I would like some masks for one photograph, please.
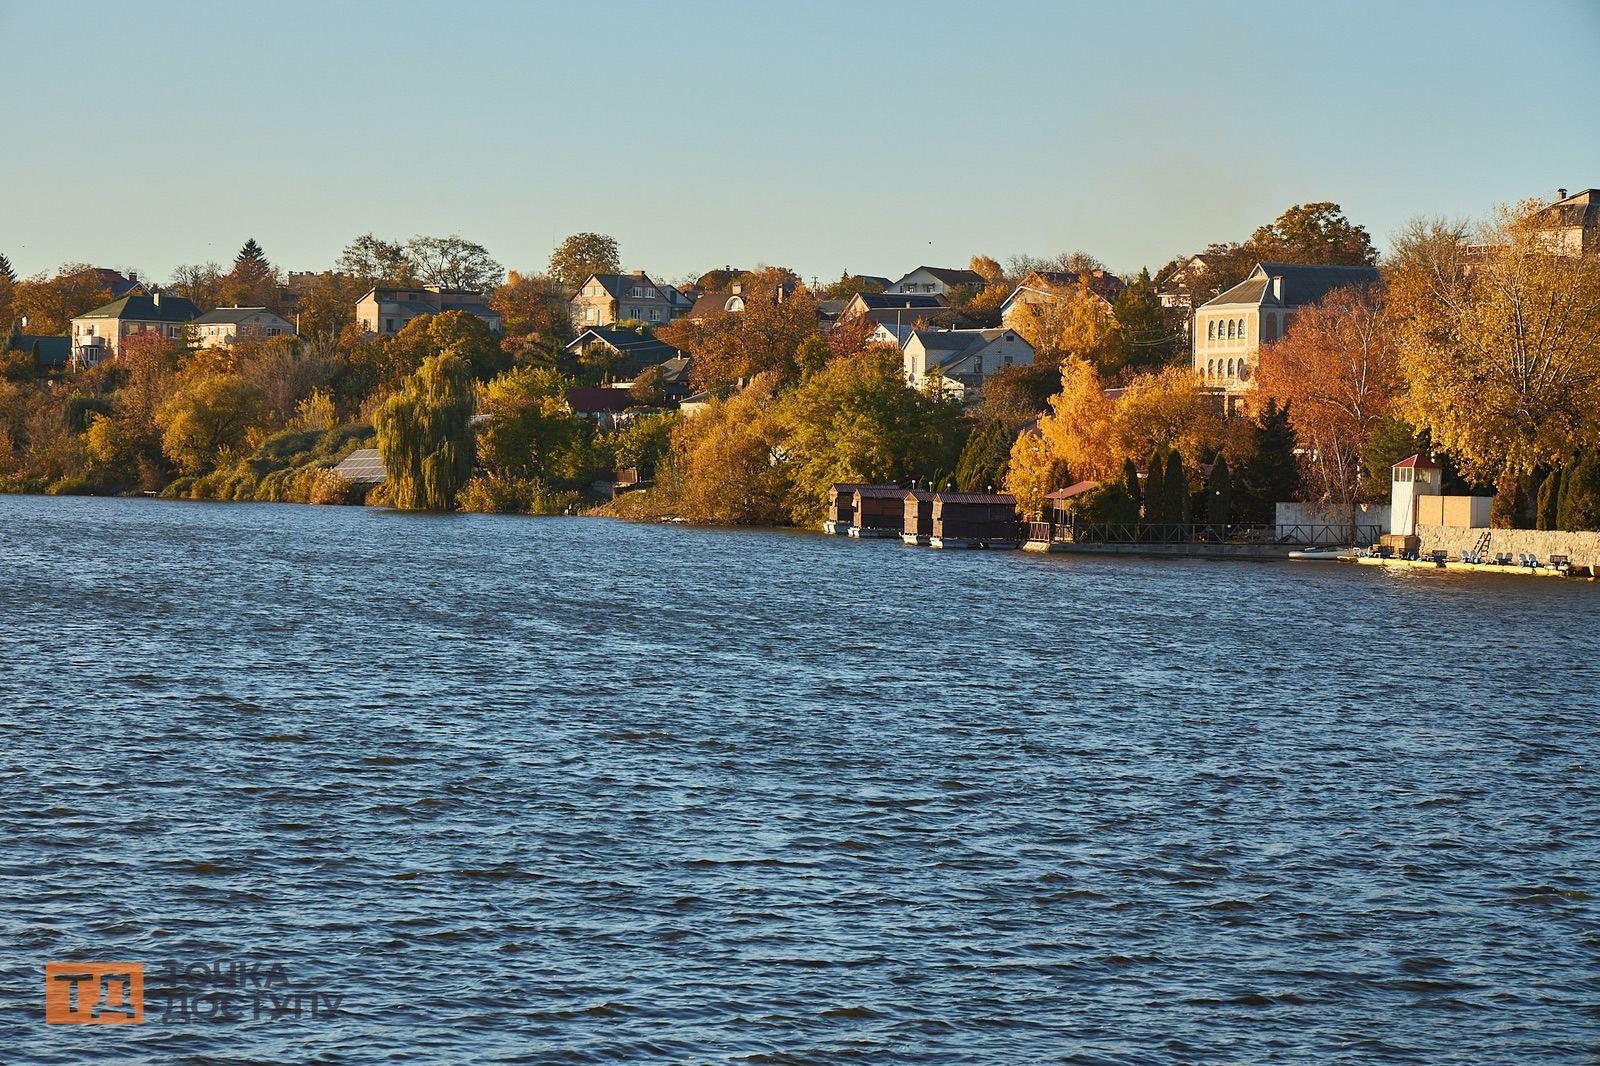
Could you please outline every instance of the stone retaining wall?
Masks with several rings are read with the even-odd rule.
[[[1568,556],[1573,566],[1600,567],[1600,532],[1573,532],[1506,529],[1492,529],[1485,554],[1491,557],[1500,553],[1510,553],[1514,558],[1522,554],[1534,555],[1542,562],[1547,562],[1552,554],[1563,554]],[[1475,550],[1485,530],[1478,528],[1460,528],[1419,524],[1417,531],[1420,541],[1420,551],[1424,554],[1437,550],[1444,550],[1455,556]]]

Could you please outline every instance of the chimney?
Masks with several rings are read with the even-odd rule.
[[[129,271],[127,277],[130,282],[137,283],[139,279],[136,271]]]
[[[1568,195],[1568,190],[1565,188],[1558,188],[1557,193],[1557,199],[1562,200],[1566,199]]]

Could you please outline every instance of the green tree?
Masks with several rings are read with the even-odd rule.
[[[1122,480],[1124,493],[1132,503],[1134,520],[1137,521],[1143,501],[1144,494],[1141,488],[1139,473],[1137,467],[1131,458],[1126,458],[1124,462]]]
[[[17,279],[13,268],[9,260],[4,254],[0,254],[0,282],[7,283],[14,283]]]
[[[952,467],[960,437],[958,406],[908,388],[902,376],[899,357],[893,353],[870,351],[836,360],[795,387],[781,402],[777,419],[785,465],[795,488],[789,504],[793,522],[807,526],[820,519],[830,485],[844,481],[901,483]]]
[[[481,413],[488,417],[476,440],[477,462],[489,473],[513,479],[536,478],[562,487],[581,484],[590,471],[593,431],[589,423],[573,415],[565,402],[566,390],[573,382],[548,368],[520,367],[499,376],[485,386]]]
[[[470,362],[452,350],[428,357],[397,394],[390,396],[373,414],[378,448],[387,474],[386,491],[389,502],[400,509],[448,511],[455,507],[457,493],[473,472],[474,452],[470,423],[476,405]]]
[[[1109,377],[1124,378],[1131,374],[1158,368],[1177,362],[1187,362],[1187,348],[1180,320],[1171,309],[1163,307],[1153,293],[1130,286],[1117,296],[1112,305],[1112,326],[1100,348],[1098,359],[1103,374]]]
[[[234,272],[252,272],[262,276],[270,271],[271,266],[259,244],[253,238],[248,238],[234,260]]]
[[[1166,457],[1158,448],[1152,455],[1146,467],[1145,490],[1143,495],[1144,517],[1145,524],[1152,527],[1164,525],[1170,521],[1166,507]]]
[[[1373,265],[1376,261],[1376,251],[1365,228],[1349,221],[1338,204],[1329,202],[1317,202],[1291,206],[1272,223],[1257,230],[1249,241],[1258,260],[1314,264]]]
[[[995,420],[974,431],[968,438],[956,466],[956,483],[959,490],[965,492],[977,492],[990,491],[1004,485],[1009,465],[1013,436],[1002,422]]]
[[[1175,448],[1169,453],[1165,471],[1163,508],[1168,524],[1185,525],[1190,521],[1190,502],[1187,473],[1184,468],[1181,456]]]
[[[1551,470],[1543,480],[1538,494],[1537,507],[1536,528],[1540,530],[1558,530],[1558,512],[1560,500],[1563,468],[1558,467]]]
[[[485,290],[498,285],[505,276],[504,268],[492,258],[482,245],[456,235],[443,237],[414,236],[405,246],[407,256],[414,265],[417,277],[422,283],[450,289]]]
[[[1567,469],[1562,480],[1562,489],[1558,524],[1560,529],[1570,531],[1589,531],[1600,530],[1600,448],[1589,448]]]
[[[446,311],[433,315],[424,315],[410,321],[387,343],[385,382],[395,382],[415,372],[429,356],[449,350],[466,360],[475,377],[484,381],[510,366],[510,357],[502,348],[484,321],[470,312]]]
[[[1214,462],[1206,486],[1206,521],[1212,526],[1225,527],[1232,523],[1232,480],[1226,457],[1219,455]]]
[[[1248,460],[1240,466],[1234,479],[1234,506],[1237,520],[1255,524],[1269,524],[1275,520],[1275,503],[1293,500],[1300,487],[1300,472],[1295,453],[1298,441],[1286,408],[1269,401],[1249,431],[1250,443]]]
[[[592,232],[584,232],[567,237],[552,253],[548,273],[573,290],[582,285],[592,274],[620,273],[620,252],[617,240],[610,236]]]
[[[364,288],[379,284],[396,285],[408,285],[417,283],[417,266],[404,244],[378,239],[370,232],[354,239],[343,251],[336,265],[338,272],[358,281]]]

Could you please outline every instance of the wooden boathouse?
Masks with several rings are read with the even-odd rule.
[[[934,492],[927,490],[910,489],[906,490],[902,508],[902,519],[901,538],[904,543],[911,545],[928,545],[933,532],[933,508]]]
[[[1023,529],[1016,511],[1015,498],[1008,494],[993,494],[942,492],[934,494],[932,502],[932,527],[928,545],[938,548],[1019,548],[1023,539]]]
[[[895,486],[863,485],[856,488],[853,501],[853,519],[847,534],[854,537],[892,537],[899,533],[903,525],[905,489]]]
[[[830,534],[845,535],[854,522],[854,503],[856,490],[867,486],[853,483],[837,483],[829,489],[827,515],[823,525],[823,531]]]

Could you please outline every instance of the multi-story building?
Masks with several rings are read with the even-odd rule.
[[[447,288],[429,285],[407,286],[385,286],[371,288],[356,304],[356,319],[367,332],[388,336],[397,333],[411,321],[419,317],[453,311],[469,313],[483,320],[491,330],[498,332],[503,327],[502,316],[488,306],[487,297],[480,291]]]
[[[976,293],[986,285],[984,277],[969,269],[961,269],[920,266],[892,284],[887,291],[892,294],[913,293],[942,295],[947,297],[958,292]]]
[[[214,309],[200,316],[194,323],[195,335],[200,347],[228,347],[242,339],[262,339],[280,336],[294,336],[297,332],[294,323],[265,307],[227,307]]]
[[[200,316],[198,309],[189,299],[157,291],[148,295],[130,294],[72,319],[72,363],[75,368],[89,367],[116,357],[123,342],[130,337],[152,332],[168,339],[187,338],[190,323]]]
[[[902,348],[905,379],[913,388],[924,389],[935,376],[944,395],[966,401],[978,398],[987,377],[1007,367],[1032,365],[1035,351],[1014,329],[994,329],[912,330]]]
[[[1264,263],[1258,264],[1247,278],[1194,311],[1192,348],[1194,368],[1205,384],[1232,398],[1248,390],[1260,347],[1282,338],[1293,315],[1302,307],[1319,302],[1337,288],[1377,283],[1380,275],[1374,267]]]
[[[621,321],[637,321],[652,325],[665,324],[688,312],[691,306],[679,292],[676,299],[650,278],[646,272],[641,270],[628,274],[594,274],[587,279],[570,302],[571,319],[576,329],[581,330],[596,326],[609,326]]]
[[[1572,257],[1600,255],[1600,189],[1590,188],[1569,195],[1566,189],[1557,190],[1557,199],[1539,213],[1537,225],[1542,239],[1552,252]]]

